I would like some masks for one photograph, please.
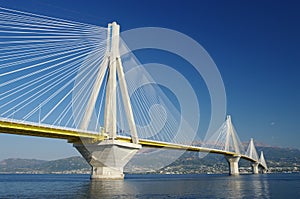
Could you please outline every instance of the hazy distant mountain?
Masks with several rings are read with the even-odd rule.
[[[33,169],[35,169],[40,165],[47,162],[47,161],[42,160],[30,159],[15,159],[11,158],[1,161],[0,162],[0,172],[18,172],[29,171]]]
[[[86,161],[81,157],[72,157],[68,158],[51,161],[40,160],[30,159],[8,159],[0,161],[0,173],[65,173],[87,173],[90,171],[90,167]]]
[[[90,173],[91,168],[85,160],[81,157],[72,157],[51,161],[28,159],[13,159],[13,158],[0,161],[0,173]],[[170,165],[155,172],[160,173],[223,173],[228,171],[228,166],[226,160],[222,155],[214,154],[209,154],[203,158],[199,158],[198,153],[192,152],[185,152],[184,154]],[[257,147],[258,152],[263,151],[269,168],[274,172],[300,172],[300,150],[288,148],[270,147]],[[139,170],[138,165],[134,160],[127,165],[126,170],[132,173]],[[250,163],[242,159],[239,164],[241,169],[245,171],[250,171]]]

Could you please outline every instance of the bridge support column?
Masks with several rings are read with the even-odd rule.
[[[266,169],[262,169],[262,173],[265,174],[267,173],[267,170]]]
[[[225,155],[225,157],[228,163],[229,167],[229,174],[232,175],[239,175],[239,170],[238,163],[240,159],[240,156],[233,156]]]
[[[259,168],[258,170],[259,163],[257,162],[253,163],[252,163],[251,167],[252,165],[252,173],[254,174],[258,174],[259,172]]]
[[[91,144],[85,144],[81,143],[77,144],[74,144],[74,146],[82,155],[86,160],[92,167],[91,179],[98,179],[102,180],[109,179],[123,179],[124,177],[123,168],[141,147],[141,145],[137,144],[123,142],[116,140],[104,140],[99,143]]]

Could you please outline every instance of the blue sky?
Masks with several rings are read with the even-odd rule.
[[[300,51],[299,47],[300,41],[300,3],[296,1],[161,1],[154,0],[150,1],[114,1],[82,0],[29,0],[25,1],[7,0],[0,0],[0,6],[25,11],[102,26],[106,26],[108,22],[116,21],[121,24],[122,31],[147,26],[163,27],[179,31],[193,38],[205,48],[214,60],[222,76],[225,85],[227,97],[227,112],[232,115],[233,121],[241,139],[245,141],[253,137],[260,142],[270,145],[300,148],[300,133],[298,128],[300,108],[300,68]],[[5,135],[0,134],[0,160],[9,157],[22,157],[31,158],[54,159],[78,154],[75,149],[64,141]],[[149,55],[142,54],[138,57],[142,63],[153,61],[169,62],[166,60],[156,60]],[[172,56],[165,56],[171,62]]]

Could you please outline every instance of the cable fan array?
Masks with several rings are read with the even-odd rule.
[[[146,68],[151,66],[144,67],[127,46],[125,42],[121,39],[120,44],[120,49],[122,56],[123,67],[126,74],[125,76],[132,106],[133,113],[139,138],[141,138],[182,144],[191,144],[195,138],[197,129],[192,128],[188,121],[182,118],[180,104],[171,100],[173,99],[165,92],[165,88],[155,82],[154,74],[150,73]],[[121,105],[121,100],[122,102],[119,86],[117,89],[117,113],[119,131],[119,135],[128,135],[128,131],[129,127],[124,119],[126,114],[124,109]]]
[[[4,8],[0,8],[0,116],[4,118],[42,123],[75,128],[79,125],[74,122],[72,115],[72,92],[74,89],[74,83],[78,76],[78,69],[83,68],[80,73],[85,73],[85,76],[79,76],[84,83],[81,89],[89,91],[97,69],[103,58],[106,47],[106,37],[107,32],[106,28],[70,21],[28,13],[12,10]]]

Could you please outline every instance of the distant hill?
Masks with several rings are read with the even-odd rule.
[[[0,173],[89,173],[90,171],[90,167],[86,161],[81,157],[71,157],[69,158],[62,159],[51,161],[40,160],[30,159],[8,159],[0,161]]]
[[[68,174],[75,173],[86,174],[90,173],[91,168],[87,162],[81,157],[71,157],[68,158],[50,161],[31,159],[7,159],[0,161],[0,173],[35,173],[39,174],[54,173],[63,173]],[[192,152],[185,152],[183,155],[171,164],[157,171],[150,171],[153,173],[222,173],[228,173],[228,166],[226,160],[222,155],[214,154],[209,154],[203,158],[199,158],[198,153]],[[257,148],[258,152],[262,150],[264,153],[268,166],[272,172],[300,172],[300,150],[288,148],[270,147],[261,147],[263,146]],[[134,159],[127,165],[125,170],[131,173],[134,173],[140,169],[138,164],[137,164]],[[251,172],[250,162],[243,160],[242,159],[239,163],[241,172]]]
[[[0,171],[3,172],[20,172],[29,171],[36,168],[40,165],[47,162],[47,161],[42,160],[30,159],[16,159],[10,158],[12,159],[8,159],[1,161],[0,162]]]

